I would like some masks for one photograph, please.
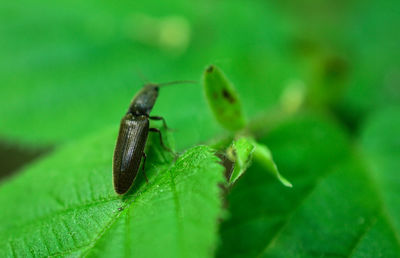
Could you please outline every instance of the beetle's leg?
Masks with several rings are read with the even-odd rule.
[[[149,119],[154,120],[162,120],[164,128],[168,130],[170,130],[166,123],[165,119],[163,117],[159,116],[149,116]]]
[[[146,159],[147,157],[145,153],[143,152],[142,156],[143,160],[142,167],[142,171],[147,183],[149,182],[147,176],[145,172],[145,167]]]
[[[175,156],[175,154],[171,149],[164,145],[163,138],[162,140],[162,135],[160,130],[156,128],[150,128],[149,131],[151,132],[155,132],[159,134],[160,142],[160,143],[163,148],[169,152],[173,153]]]

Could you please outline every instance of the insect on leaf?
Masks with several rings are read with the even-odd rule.
[[[222,210],[219,185],[223,179],[223,169],[210,147],[198,146],[186,151],[174,162],[168,158],[164,158],[158,150],[164,151],[158,141],[149,141],[146,173],[150,183],[145,182],[143,175],[139,175],[131,191],[123,197],[117,196],[112,187],[111,167],[113,150],[117,130],[111,129],[57,150],[49,156],[26,168],[19,176],[2,183],[0,187],[0,206],[4,208],[0,213],[0,257],[46,257],[50,256],[95,257],[209,257],[216,247],[218,219]]]

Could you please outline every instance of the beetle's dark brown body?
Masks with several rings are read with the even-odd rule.
[[[113,172],[114,189],[119,194],[123,194],[128,191],[137,175],[140,163],[143,156],[145,144],[146,144],[149,128],[149,119],[145,116],[134,116],[128,112],[121,121],[119,133],[117,142],[114,153]]]
[[[149,128],[149,119],[158,120],[162,120],[166,128],[165,120],[162,117],[150,116],[150,113],[157,99],[160,85],[152,84],[148,84],[141,89],[133,99],[127,113],[122,119],[113,158],[113,180],[114,188],[117,194],[125,194],[131,187],[137,175],[142,158],[144,158],[143,167],[143,170],[146,157],[144,150],[147,139],[148,132],[159,132],[161,145],[167,150],[173,152],[163,144],[163,143],[160,131],[155,128]],[[193,83],[190,81],[181,81],[179,82],[173,82],[162,84],[165,85],[179,83]]]
[[[114,188],[117,194],[125,194],[131,187],[137,175],[142,158],[143,157],[145,162],[146,156],[144,152],[145,145],[147,140],[148,132],[151,131],[161,133],[158,129],[153,128],[149,128],[149,119],[162,120],[162,117],[150,117],[149,115],[153,107],[158,96],[159,85],[149,84],[143,87],[134,98],[131,103],[127,113],[122,119],[113,158],[113,180]],[[162,140],[160,133],[160,139],[162,145],[164,146]]]

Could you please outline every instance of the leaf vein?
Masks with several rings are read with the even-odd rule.
[[[310,188],[303,196],[303,197],[298,203],[293,210],[288,213],[285,219],[285,221],[275,232],[272,236],[272,238],[267,242],[265,248],[255,257],[262,257],[262,255],[266,252],[273,242],[275,242],[283,231],[288,225],[289,223],[293,218],[296,213],[317,188],[318,184],[334,171],[334,169],[330,169],[327,173],[323,174],[319,177],[312,183]]]
[[[39,229],[39,233],[41,238],[42,238],[43,241],[44,239],[43,244],[47,252],[47,255],[50,255],[50,249],[49,249],[47,241],[45,241],[45,237],[43,233],[43,230],[41,229]]]
[[[183,232],[181,216],[181,210],[179,198],[176,188],[176,183],[175,185],[174,177],[172,173],[172,169],[169,170],[170,178],[170,186],[173,196],[175,205],[175,209],[177,220],[178,240],[180,247],[181,252],[183,251]],[[182,257],[184,257],[183,253],[181,253],[181,258]]]
[[[379,215],[379,214],[374,218],[373,218],[369,224],[365,227],[364,226],[364,230],[362,231],[354,242],[354,243],[349,250],[349,255],[348,253],[347,257],[351,257],[359,244],[360,244],[362,239],[366,236],[373,226],[377,223]]]
[[[13,257],[17,257],[15,250],[15,248],[12,243],[13,243],[13,241],[9,241],[8,243],[12,256]]]
[[[43,221],[48,221],[50,218],[58,216],[69,213],[70,212],[76,211],[78,209],[82,209],[89,208],[98,204],[104,203],[118,199],[114,197],[115,198],[104,199],[93,202],[87,203],[81,204],[83,205],[72,206],[66,209],[61,210],[53,212],[50,213],[43,216],[38,217],[32,220],[30,220],[22,224],[13,227],[16,228],[24,228],[27,226],[32,226],[32,224],[39,223]]]
[[[67,225],[67,224],[64,219],[60,218],[62,219],[60,219],[61,223],[68,233],[68,234],[72,240],[74,245],[77,246],[77,240],[74,235],[70,228]]]

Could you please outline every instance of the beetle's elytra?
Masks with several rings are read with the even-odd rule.
[[[113,174],[114,190],[119,194],[123,194],[127,192],[132,184],[137,175],[140,163],[144,154],[143,150],[147,139],[149,124],[148,118],[145,116],[138,116],[136,117],[129,113],[121,120],[119,133],[114,153]]]
[[[142,169],[144,172],[146,157],[144,150],[148,135],[148,132],[157,132],[160,136],[160,142],[163,147],[169,151],[173,152],[163,144],[161,133],[158,129],[149,127],[149,119],[156,120],[162,120],[166,127],[165,121],[162,117],[156,116],[150,116],[150,113],[158,96],[160,86],[177,83],[189,83],[192,81],[180,81],[161,84],[147,84],[139,91],[133,99],[127,112],[121,120],[119,134],[114,152],[113,163],[113,184],[116,193],[121,195],[127,193],[133,184],[138,172],[142,157],[143,161]]]

